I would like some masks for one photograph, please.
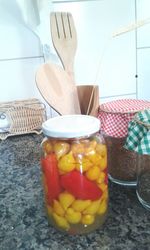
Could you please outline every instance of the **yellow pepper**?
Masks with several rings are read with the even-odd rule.
[[[104,200],[102,200],[97,211],[97,214],[102,215],[100,214],[104,214],[107,210],[107,202]]]
[[[81,212],[87,208],[91,203],[91,200],[83,200],[77,199],[73,202],[72,207],[75,211]]]
[[[108,200],[109,195],[108,190],[108,188],[106,188],[103,192],[102,197],[101,195],[101,200],[105,200],[103,199]]]
[[[107,148],[105,144],[97,144],[96,147],[96,152],[102,156],[100,157],[106,157],[107,153]]]
[[[104,172],[100,172],[99,176],[96,180],[97,183],[99,184],[104,183],[106,174]]]
[[[59,201],[55,200],[53,202],[53,210],[57,215],[64,216],[65,212],[65,211]]]
[[[71,227],[70,226],[65,217],[60,216],[55,213],[53,213],[53,217],[57,225],[62,228],[67,230]]]
[[[48,140],[46,140],[43,144],[44,152],[45,150],[46,154],[48,154],[52,152],[53,151],[53,147],[52,143]]]
[[[84,144],[79,142],[75,143],[73,143],[71,147],[71,151],[72,151],[74,156],[77,157],[79,155],[84,155],[85,151]]]
[[[81,172],[84,172],[88,170],[92,165],[92,163],[87,157],[83,156],[84,157],[77,158],[76,161],[77,162],[76,165],[76,169]]]
[[[97,144],[98,143],[94,140],[90,141],[88,141],[90,142],[86,144],[85,147],[85,153],[86,155],[93,154],[95,153],[95,149]]]
[[[80,222],[81,218],[81,213],[73,210],[72,208],[68,208],[65,215],[66,218],[69,223],[76,224]]]
[[[94,164],[92,165],[100,165],[100,162],[102,158],[100,155],[101,154],[95,153],[90,154],[88,155],[88,159]]]
[[[108,185],[104,183],[102,183],[98,185],[99,187],[103,192],[108,189]]]
[[[101,199],[98,200],[90,202],[92,203],[83,211],[83,214],[88,214],[93,215],[97,212],[98,208],[99,208],[100,202]]]
[[[69,172],[73,170],[74,169],[76,165],[74,164],[76,164],[75,160],[71,151],[67,154],[66,154],[59,159],[58,164],[58,168],[63,171],[65,172]]]
[[[69,152],[70,148],[70,146],[67,142],[59,141],[60,142],[56,142],[53,147],[54,149],[54,151],[56,155],[57,159],[58,159]]]
[[[98,179],[98,178],[100,174],[100,168],[98,166],[94,166],[90,168],[86,173],[86,177],[90,180],[94,180]]]
[[[64,192],[59,195],[59,199],[61,206],[65,209],[63,210],[67,210],[68,207],[73,203],[75,199],[73,195],[67,192]]]
[[[94,215],[92,215],[86,214],[88,215],[83,215],[81,220],[82,224],[87,225],[89,225],[93,223],[95,219]]]
[[[100,168],[102,171],[106,169],[107,165],[107,156],[103,156],[105,157],[101,157],[101,159],[99,163],[100,167]]]

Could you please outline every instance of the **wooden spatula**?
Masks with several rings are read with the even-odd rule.
[[[50,18],[50,22],[52,41],[54,46],[60,58],[64,68],[69,74],[72,78],[74,81],[74,60],[77,47],[77,36],[75,27],[73,19],[71,13],[65,12],[51,12]]]
[[[77,90],[76,86],[72,83],[72,79],[71,78],[60,66],[50,63],[46,63],[42,65],[41,65],[36,74],[36,83],[39,90],[42,95],[49,105],[54,109],[60,114],[62,115],[73,114],[80,114],[80,109],[78,97]]]

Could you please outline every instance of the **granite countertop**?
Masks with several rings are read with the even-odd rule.
[[[43,204],[43,194],[41,182],[40,161],[40,145],[43,135],[29,135],[10,137],[5,140],[0,142],[0,250],[46,250],[50,249],[55,250],[59,249],[64,250],[79,250],[83,249],[90,250],[114,250],[127,250],[150,250],[150,212],[143,208],[136,198],[135,188],[130,188],[122,187],[116,184],[109,183],[109,191],[110,197],[108,218],[102,227],[94,232],[83,236],[67,236],[57,231],[52,227],[48,225]]]

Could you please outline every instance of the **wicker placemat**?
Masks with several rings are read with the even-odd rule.
[[[3,140],[7,138],[9,136],[25,134],[30,133],[34,133],[39,134],[42,132],[41,128],[42,124],[46,119],[46,109],[44,104],[37,99],[36,98],[32,99],[22,100],[10,102],[0,103],[0,113],[3,113],[8,119],[10,126],[4,130],[7,130],[0,133],[0,139]]]

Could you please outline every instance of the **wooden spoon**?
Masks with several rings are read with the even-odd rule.
[[[44,63],[46,64],[41,65],[36,74],[36,83],[39,90],[42,95],[49,105],[56,110],[59,114],[63,115],[70,114],[80,114],[80,108],[76,86],[72,83],[72,79],[70,77],[60,66],[50,63]]]

